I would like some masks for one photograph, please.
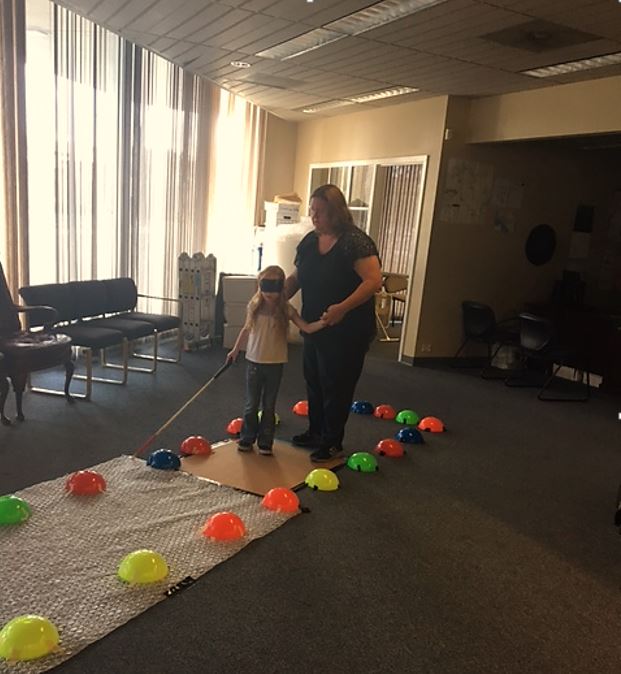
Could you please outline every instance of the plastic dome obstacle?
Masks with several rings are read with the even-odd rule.
[[[416,428],[411,427],[407,427],[398,431],[395,435],[395,437],[399,442],[411,444],[424,444],[424,439],[422,435]]]
[[[31,515],[31,509],[27,502],[22,498],[12,495],[0,496],[0,525],[10,525],[22,523],[29,519]]]
[[[77,471],[70,475],[65,484],[65,489],[70,493],[77,496],[92,496],[100,494],[106,491],[107,485],[103,476],[96,471],[88,470]]]
[[[241,538],[246,534],[245,526],[241,518],[234,513],[223,511],[215,514],[208,519],[203,528],[202,533],[204,537],[217,541],[233,541]]]
[[[166,449],[159,449],[150,454],[147,460],[147,466],[157,469],[164,470],[179,470],[181,463],[179,457],[171,451]]]
[[[396,415],[396,411],[392,406],[385,404],[381,404],[376,407],[373,413],[376,418],[387,420],[391,420],[395,419]]]
[[[190,436],[183,440],[180,446],[180,453],[184,455],[210,455],[212,452],[211,444],[203,436]]]
[[[298,511],[300,507],[299,499],[295,493],[290,489],[283,487],[275,487],[268,491],[262,499],[261,504],[264,508],[275,512],[284,513],[293,513]]]
[[[399,458],[404,456],[405,452],[403,445],[397,440],[388,438],[390,439],[384,439],[378,442],[375,448],[375,452],[380,455],[392,458]]]
[[[339,487],[339,479],[333,471],[326,469],[313,469],[307,476],[305,480],[305,484],[314,490],[325,491],[336,491]]]
[[[0,657],[8,661],[27,661],[37,659],[52,653],[57,649],[59,642],[59,636],[58,631],[54,624],[43,616],[29,614],[18,616],[7,622],[0,632]]]
[[[148,584],[160,581],[167,577],[169,572],[168,565],[162,556],[153,550],[141,549],[130,553],[123,558],[119,566],[117,574],[120,580],[129,584]]]
[[[356,452],[347,458],[347,466],[354,471],[369,473],[375,472],[380,469],[377,460],[373,455],[367,452]]]

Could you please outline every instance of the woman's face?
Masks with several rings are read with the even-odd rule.
[[[329,213],[328,203],[324,200],[315,196],[310,202],[310,206],[309,210],[313,225],[318,233],[329,233],[332,229]]]

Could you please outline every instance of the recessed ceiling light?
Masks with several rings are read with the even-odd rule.
[[[396,87],[362,94],[356,96],[348,97],[348,99],[357,103],[364,103],[377,100],[385,99],[385,98],[403,95],[411,93],[415,93],[419,91],[419,89],[410,87]]]
[[[346,37],[360,34],[435,5],[445,2],[447,0],[384,0],[364,9],[356,12],[292,39],[255,54],[260,57],[284,60],[290,59]]]
[[[556,76],[598,68],[612,65],[621,64],[621,52],[617,52],[609,54],[573,61],[562,63],[544,67],[523,71],[520,73],[532,77],[543,78]]]
[[[231,60],[230,65],[236,68],[244,69],[252,67],[251,66],[251,64],[247,62],[241,61],[232,61]]]

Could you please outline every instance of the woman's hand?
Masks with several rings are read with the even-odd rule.
[[[347,312],[347,310],[340,305],[342,304],[333,304],[335,305],[330,305],[322,315],[321,320],[328,326],[336,325],[342,321]]]

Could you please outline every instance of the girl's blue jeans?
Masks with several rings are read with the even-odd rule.
[[[273,443],[275,428],[275,412],[276,402],[283,371],[283,364],[259,364],[247,360],[246,385],[246,396],[242,428],[240,436],[240,443],[250,445],[256,441],[259,447],[271,448]],[[261,410],[261,416],[259,420],[259,410]]]

